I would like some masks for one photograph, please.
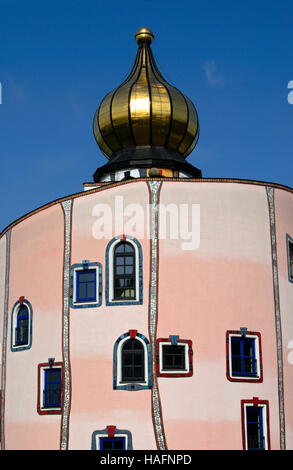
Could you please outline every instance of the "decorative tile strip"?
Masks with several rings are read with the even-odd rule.
[[[70,200],[62,201],[62,205],[64,213],[65,224],[64,241],[64,254],[63,277],[63,326],[62,343],[64,372],[64,398],[61,425],[61,439],[60,446],[61,450],[67,450],[68,446],[69,419],[71,396],[70,370],[69,347],[69,318],[70,286],[70,272],[71,250],[71,219],[73,202],[71,198]]]
[[[276,235],[275,218],[274,189],[273,187],[267,186],[266,189],[269,208],[270,224],[271,238],[272,260],[274,290],[275,312],[275,319],[277,343],[278,373],[279,406],[280,422],[280,442],[281,450],[286,450],[285,435],[285,425],[284,402],[283,370],[282,349],[282,340],[281,321],[280,310],[279,287],[277,257]]]
[[[4,425],[5,409],[5,399],[6,377],[6,361],[7,341],[8,315],[9,286],[10,259],[11,230],[6,231],[6,240],[5,279],[4,303],[3,322],[3,332],[2,349],[2,353],[1,388],[1,450],[5,450],[5,429]]]
[[[151,222],[150,230],[151,232],[151,261],[150,286],[149,309],[149,326],[151,347],[152,359],[153,383],[152,392],[152,406],[154,429],[157,443],[159,450],[166,450],[167,448],[165,436],[163,427],[162,414],[156,372],[156,337],[157,319],[158,311],[157,307],[158,293],[158,206],[159,194],[161,186],[161,181],[148,181],[151,200],[150,218]]]

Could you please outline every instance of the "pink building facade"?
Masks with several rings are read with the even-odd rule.
[[[256,181],[202,178],[200,171],[184,161],[198,139],[198,118],[192,103],[167,83],[157,71],[150,48],[152,33],[145,28],[136,34],[139,49],[134,68],[128,80],[106,97],[94,118],[94,134],[101,148],[111,161],[95,172],[94,183],[86,183],[82,192],[57,200],[31,212],[10,225],[0,234],[1,450],[100,450],[293,449],[293,315],[293,189],[284,186]],[[142,98],[138,93],[145,88],[146,96]]]

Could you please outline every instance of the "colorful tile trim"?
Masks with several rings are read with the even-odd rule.
[[[71,398],[71,376],[69,350],[69,320],[70,310],[69,306],[70,298],[70,280],[71,240],[72,218],[72,212],[73,200],[70,199],[62,202],[62,207],[64,215],[64,253],[63,276],[63,306],[62,329],[62,349],[64,373],[64,392],[61,423],[61,433],[60,450],[67,450],[68,446],[69,418]]]
[[[162,182],[159,180],[154,179],[147,182],[150,196],[150,229],[151,233],[150,246],[150,275],[149,298],[149,329],[152,357],[152,372],[153,376],[152,399],[152,409],[153,423],[156,442],[158,450],[167,450],[167,444],[163,425],[162,412],[159,391],[156,373],[156,336],[158,312],[158,277],[159,255],[158,226],[158,210],[159,198]]]
[[[272,257],[273,279],[275,310],[275,319],[277,343],[278,371],[279,408],[280,424],[280,444],[281,450],[286,450],[285,429],[284,395],[283,370],[282,347],[282,340],[281,319],[280,310],[279,287],[277,256],[276,234],[275,221],[275,210],[274,191],[274,187],[267,186],[266,189],[268,201],[270,222],[271,242]]]
[[[8,318],[8,311],[9,289],[10,260],[11,234],[11,230],[6,231],[6,248],[5,271],[5,284],[3,320],[3,326],[2,349],[2,358],[1,381],[1,444],[1,450],[5,450],[5,401],[6,379],[6,364],[7,342]]]

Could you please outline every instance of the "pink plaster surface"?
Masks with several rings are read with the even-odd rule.
[[[168,449],[206,448],[204,436],[212,436],[207,442],[208,448],[242,448],[241,413],[241,399],[250,399],[254,396],[270,401],[270,419],[276,435],[271,437],[272,448],[279,448],[278,393],[276,344],[269,222],[267,200],[264,188],[238,184],[185,184],[183,192],[181,183],[166,183],[161,192],[161,203],[167,204],[175,200],[178,204],[187,202],[201,205],[201,240],[199,250],[183,251],[178,241],[164,240],[159,242],[159,316],[157,337],[167,337],[172,334],[193,341],[193,359],[194,375],[190,378],[158,378]],[[264,383],[233,383],[226,379],[226,350],[225,335],[227,330],[238,330],[245,326],[250,331],[260,331],[262,338]],[[184,425],[191,432],[187,445],[185,438]],[[176,426],[182,420],[182,429]]]
[[[6,261],[6,236],[3,236],[0,240],[0,324],[2,327],[3,323],[4,304],[5,296],[5,283]],[[2,347],[3,333],[3,329],[4,328],[0,327],[0,367],[2,363]],[[2,383],[1,385],[0,389],[2,387]],[[1,378],[0,380],[2,380],[2,376]]]
[[[92,262],[101,262],[103,269],[103,295],[102,306],[98,308],[71,309],[70,324],[70,344],[72,387],[72,395],[69,436],[69,449],[89,449],[93,431],[105,429],[107,425],[114,425],[119,429],[129,430],[133,435],[133,449],[156,449],[151,410],[151,390],[144,390],[133,392],[113,389],[113,351],[116,340],[130,329],[135,329],[149,339],[148,324],[149,246],[149,240],[146,236],[145,215],[143,211],[139,225],[145,229],[139,240],[143,253],[143,305],[105,306],[105,254],[107,245],[112,238],[123,233],[136,236],[125,228],[129,217],[125,217],[125,225],[117,230],[113,227],[113,232],[106,238],[98,239],[93,236],[93,229],[97,216],[92,215],[95,207],[99,204],[107,204],[115,215],[115,196],[123,197],[124,207],[138,202],[144,207],[149,201],[149,193],[145,183],[134,183],[130,185],[120,186],[76,199],[73,206],[72,245],[72,265],[86,259]]]
[[[39,363],[47,362],[49,357],[55,357],[56,361],[62,361],[62,321],[64,218],[60,204],[39,212],[12,228],[11,241],[9,308],[7,348],[6,389],[5,427],[6,441],[6,449],[45,449],[49,446],[54,449],[60,449],[60,416],[40,416],[37,412],[37,367]],[[33,311],[33,328],[32,335],[33,339],[31,349],[23,351],[11,352],[10,348],[11,340],[11,314],[13,306],[20,296],[24,296],[31,303]]]
[[[286,443],[287,449],[293,449],[293,404],[292,400],[293,380],[293,283],[288,281],[288,264],[286,238],[287,233],[293,239],[293,194],[285,191],[275,190],[276,231],[279,284],[280,305],[283,349],[284,386],[285,430],[286,428]]]

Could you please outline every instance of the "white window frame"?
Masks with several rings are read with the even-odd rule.
[[[122,352],[123,344],[131,338],[130,336],[127,336],[120,341],[118,345],[117,352],[117,386],[122,386],[130,384],[143,385],[148,385],[148,378],[149,374],[148,367],[148,353],[147,346],[144,340],[137,336],[136,335],[134,339],[140,341],[143,346],[144,350],[144,381],[136,382],[128,382],[122,381]]]
[[[24,299],[22,303],[18,302],[17,303],[14,307],[12,313],[11,322],[12,320],[11,331],[11,347],[13,351],[19,350],[28,349],[31,347],[32,339],[32,327],[31,329],[32,323],[32,309],[29,303]],[[28,341],[26,344],[16,345],[16,337],[17,319],[18,313],[22,305],[24,305],[27,307],[29,316],[28,323]]]
[[[257,335],[246,334],[245,337],[250,339],[254,339],[255,348],[256,370],[257,371],[256,376],[234,375],[232,373],[232,338],[236,337],[241,338],[243,334],[239,333],[240,334],[233,333],[229,333],[229,374],[232,379],[237,379],[246,380],[253,381],[251,380],[259,381],[261,374],[260,350],[259,343],[259,336]]]
[[[43,393],[45,389],[45,370],[54,369],[61,369],[61,379],[62,377],[62,373],[63,373],[61,365],[55,366],[50,367],[50,365],[46,366],[41,366],[40,369],[40,384],[39,391],[40,395],[39,399],[40,407],[41,411],[60,411],[62,408],[62,399],[61,402],[61,406],[59,407],[44,407],[44,404]]]
[[[119,238],[112,243],[109,249],[108,260],[109,265],[108,268],[108,278],[109,285],[108,283],[109,293],[109,302],[114,304],[123,302],[131,304],[132,303],[136,303],[140,301],[139,290],[140,287],[139,282],[139,251],[138,247],[134,241],[126,236],[125,240],[122,240]],[[114,249],[120,242],[124,241],[132,245],[134,249],[135,255],[135,299],[125,299],[127,300],[119,299],[114,299]]]
[[[77,295],[76,282],[76,275],[77,271],[86,271],[86,269],[82,266],[73,268],[73,275],[72,296],[72,305],[78,307],[100,304],[101,299],[101,295],[99,287],[100,283],[100,277],[99,279],[100,270],[100,266],[98,265],[91,265],[89,262],[88,270],[92,270],[95,269],[96,271],[96,300],[93,301],[89,301],[79,302],[76,300]]]
[[[263,428],[264,446],[265,450],[268,450],[268,424],[267,419],[268,413],[267,404],[263,403],[258,404],[258,406],[256,406],[252,403],[244,403],[244,418],[245,438],[245,447],[246,451],[248,449],[248,445],[247,424],[247,415],[246,411],[248,407],[253,407],[262,408],[262,416]]]
[[[183,369],[173,370],[167,369],[163,369],[163,346],[172,346],[172,344],[170,341],[166,342],[159,341],[159,372],[163,374],[187,374],[190,372],[189,351],[189,344],[187,343],[183,343],[179,341],[175,344],[179,346],[184,346],[185,350],[184,352],[185,354],[185,368]]]

